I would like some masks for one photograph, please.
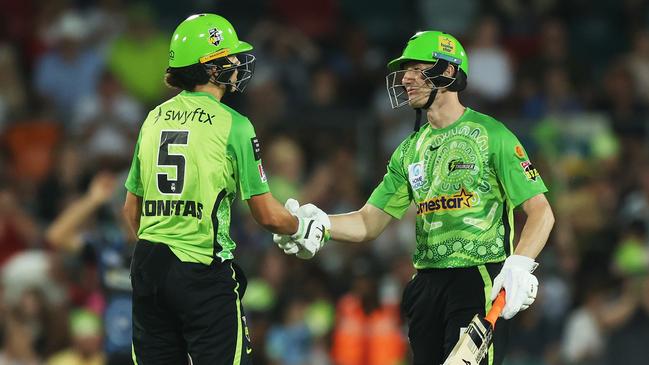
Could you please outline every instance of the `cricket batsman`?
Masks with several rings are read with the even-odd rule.
[[[318,217],[330,231],[332,239],[343,242],[363,242],[375,239],[393,219],[401,219],[411,204],[416,206],[416,249],[412,257],[417,273],[404,290],[401,307],[408,321],[408,335],[416,365],[441,364],[455,345],[463,328],[469,324],[475,314],[485,315],[500,290],[506,290],[506,304],[501,315],[508,320],[532,304],[537,294],[538,280],[532,273],[537,265],[535,259],[544,246],[554,223],[552,210],[544,194],[548,190],[517,137],[496,119],[466,107],[459,102],[458,93],[466,87],[469,70],[468,58],[463,46],[451,35],[437,31],[422,31],[410,38],[401,56],[388,63],[387,87],[393,108],[408,105],[417,111],[416,130],[396,148],[387,166],[387,173],[360,210],[345,214],[328,216],[310,203],[294,210],[295,200],[286,204],[298,217]],[[275,235],[274,239],[285,252],[304,258],[311,258],[322,246],[299,237]],[[507,321],[503,321],[495,332],[493,344],[481,364],[502,364],[507,336]],[[518,245],[513,244],[513,208],[521,205],[527,217]],[[419,127],[423,115],[427,123]]]
[[[288,234],[307,245],[319,246],[324,239],[326,221],[320,218],[295,218],[270,193],[260,156],[260,145],[250,120],[220,101],[226,93],[243,92],[253,73],[255,58],[249,52],[252,45],[239,40],[233,26],[223,17],[212,14],[197,14],[189,17],[177,27],[171,39],[168,70],[165,76],[166,84],[183,91],[150,111],[141,128],[126,185],[127,191],[124,215],[138,239],[131,266],[131,281],[133,289],[133,362],[139,365],[234,365],[252,363],[250,339],[241,302],[247,283],[243,271],[233,262],[236,244],[230,236],[230,210],[236,196],[246,201],[255,220],[271,232]]]

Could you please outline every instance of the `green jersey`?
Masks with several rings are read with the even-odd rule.
[[[513,208],[530,198],[547,190],[542,180],[517,138],[501,123],[490,117],[467,108],[463,115],[451,125],[441,129],[434,129],[428,123],[400,144],[390,159],[386,174],[367,202],[400,220],[412,201],[417,207],[416,230],[416,251],[412,257],[415,268],[435,268],[468,267],[504,260],[513,248]]]
[[[260,156],[260,146],[253,127],[249,120],[207,93],[184,91],[152,110],[142,125],[129,174],[125,186],[132,193],[143,198],[142,210],[138,237],[149,241],[167,244],[181,261],[209,264],[218,256],[221,260],[232,259],[236,245],[230,236],[230,208],[237,193],[243,200],[269,191]]]

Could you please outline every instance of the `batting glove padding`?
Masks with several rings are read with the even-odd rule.
[[[506,303],[500,316],[506,319],[511,319],[519,312],[528,308],[534,301],[536,297],[538,289],[538,280],[532,273],[538,265],[534,260],[528,257],[519,255],[512,255],[506,259],[500,273],[494,278],[491,294],[491,299],[493,302],[502,288],[506,293]]]

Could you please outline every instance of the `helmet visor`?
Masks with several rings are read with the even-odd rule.
[[[253,75],[256,59],[253,54],[240,53],[218,59],[206,64],[207,65],[217,67],[218,71],[219,71],[215,81],[220,84],[228,86],[232,92],[233,91],[243,92]]]
[[[393,109],[398,108],[407,104],[411,101],[411,97],[416,98],[421,97],[421,93],[416,93],[417,89],[426,89],[428,95],[430,90],[440,89],[448,87],[454,82],[455,78],[443,76],[442,73],[446,68],[447,63],[438,60],[428,68],[421,70],[398,70],[391,73],[386,76],[386,86],[390,99],[391,105]],[[408,72],[410,77],[421,78],[422,82],[418,83],[412,83],[407,86],[411,91],[409,95],[408,90],[404,84],[404,78]]]

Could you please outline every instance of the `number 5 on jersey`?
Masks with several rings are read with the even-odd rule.
[[[184,185],[186,160],[183,154],[169,152],[169,147],[175,145],[186,146],[188,142],[189,131],[170,131],[162,130],[160,137],[160,143],[157,163],[158,169],[165,167],[175,167],[176,172],[175,179],[170,179],[169,174],[164,172],[157,173],[157,186],[159,191],[164,194],[169,194],[178,195],[182,193]]]

